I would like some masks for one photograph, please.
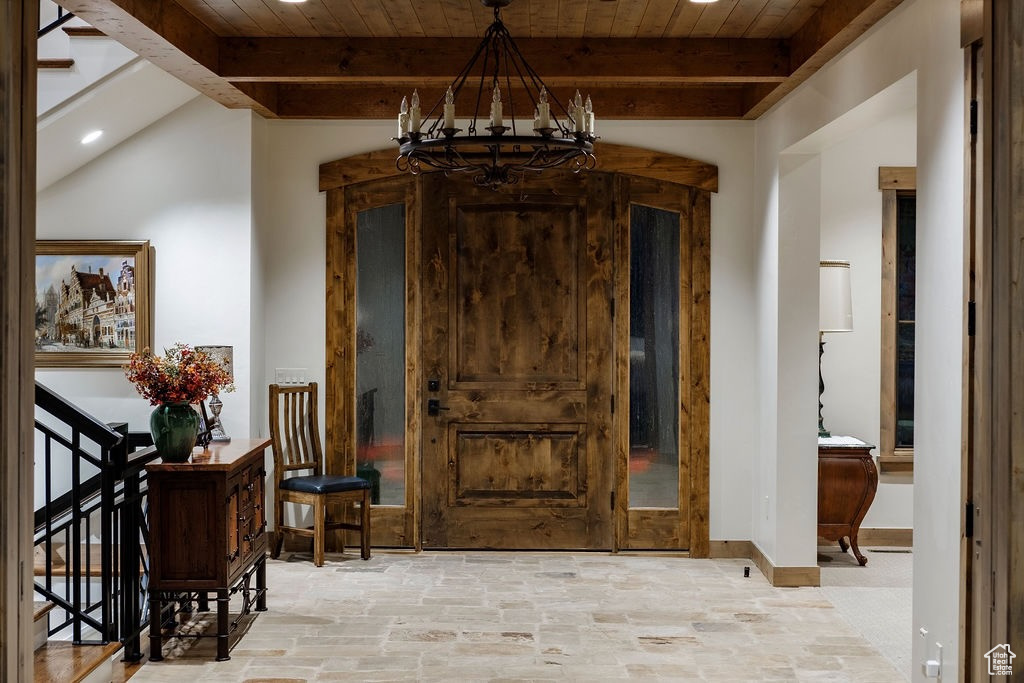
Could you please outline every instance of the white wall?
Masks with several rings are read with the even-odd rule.
[[[761,443],[755,492],[760,497],[784,491],[790,504],[776,508],[771,524],[755,523],[755,542],[779,566],[813,563],[813,536],[806,536],[806,515],[815,490],[813,419],[807,419],[811,436],[793,432],[776,406],[785,378],[791,393],[785,399],[816,406],[815,364],[807,365],[803,345],[797,355],[782,346],[784,336],[813,340],[816,335],[816,299],[799,290],[804,278],[789,276],[790,268],[813,273],[817,251],[803,257],[807,262],[791,263],[780,246],[803,240],[819,244],[819,233],[802,222],[786,223],[779,219],[788,212],[780,193],[782,152],[916,70],[918,87],[917,155],[918,177],[918,274],[916,412],[914,591],[914,628],[927,627],[930,641],[943,643],[945,666],[954,667],[958,656],[959,548],[962,273],[963,267],[963,59],[959,44],[959,2],[955,0],[909,0],[757,122],[754,214],[758,237],[759,331]],[[914,662],[920,662],[925,654],[920,638],[914,638]]]
[[[746,122],[602,122],[598,131],[604,141],[660,150],[718,164],[721,191],[712,197],[711,539],[750,539],[751,455],[757,447],[755,429],[753,318],[754,313],[753,250],[750,228],[749,200],[752,184],[749,156],[753,141],[753,124]],[[267,163],[273,178],[257,221],[264,296],[266,362],[262,372],[273,379],[275,368],[307,368],[312,380],[325,381],[325,198],[317,189],[319,163],[392,146],[393,125],[386,122],[270,121]],[[262,405],[253,413],[264,414],[266,397],[261,394]]]
[[[200,96],[38,195],[37,226],[39,239],[98,240],[149,240],[154,249],[154,347],[158,352],[179,340],[191,344],[226,344],[234,347],[236,393],[223,394],[223,420],[228,434],[248,435],[250,424],[250,274],[252,210],[251,114],[246,111],[231,111]],[[151,408],[126,380],[120,368],[101,369],[37,369],[36,379],[104,421],[128,421],[131,431],[147,431]]]

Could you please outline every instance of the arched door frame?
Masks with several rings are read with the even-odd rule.
[[[346,190],[362,182],[393,178],[392,191],[404,195],[407,208],[407,228],[415,233],[407,236],[407,271],[418,274],[420,268],[418,218],[420,182],[395,168],[395,150],[390,148],[323,163],[319,170],[319,190],[327,193],[326,239],[327,278],[326,287],[326,392],[325,447],[328,472],[354,473],[356,464],[355,405],[356,332],[355,311],[349,303],[355,300],[355,234],[346,228],[349,209],[346,205]],[[694,558],[709,556],[710,302],[710,193],[718,191],[718,168],[714,165],[670,154],[608,143],[597,143],[598,171],[668,182],[688,188],[692,197],[694,218],[690,246],[693,262],[692,272],[687,274],[692,292],[690,330],[691,394],[693,401],[686,418],[690,436],[689,538],[680,540]],[[419,504],[410,507],[374,509],[375,541],[419,548]],[[420,424],[416,410],[422,399],[418,374],[419,341],[414,334],[407,341],[407,379],[409,412],[406,450],[419,448]],[[627,480],[625,457],[628,452],[628,420],[616,422],[616,459],[620,483]],[[419,298],[418,277],[407,277],[407,328],[417,329]],[[617,352],[616,391],[628,396],[628,381],[623,387],[623,378],[628,376],[628,356]],[[628,234],[627,196],[616,212],[617,232]],[[419,486],[418,467],[408,467],[406,487],[415,492]],[[616,502],[619,521],[628,519],[624,495]],[[616,530],[616,549],[625,533],[625,521]]]

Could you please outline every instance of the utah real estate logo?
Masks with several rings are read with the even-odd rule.
[[[988,660],[988,674],[994,676],[1005,676],[1012,675],[1012,661],[1016,656],[1010,648],[1009,644],[1001,644],[994,647],[984,655]]]

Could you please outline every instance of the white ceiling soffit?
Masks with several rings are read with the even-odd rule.
[[[37,125],[37,191],[41,191],[181,106],[198,95],[197,91],[142,58],[137,58],[40,118]],[[99,139],[89,144],[81,144],[81,139],[89,132],[98,129],[105,131]]]
[[[843,141],[859,131],[917,106],[917,73],[915,70],[839,117],[784,150],[782,154],[816,154]]]

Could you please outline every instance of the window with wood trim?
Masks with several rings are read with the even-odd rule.
[[[912,167],[879,167],[879,187],[883,195],[882,236],[880,436],[879,466],[883,473],[912,473],[914,449],[915,293],[916,259],[916,169]]]

